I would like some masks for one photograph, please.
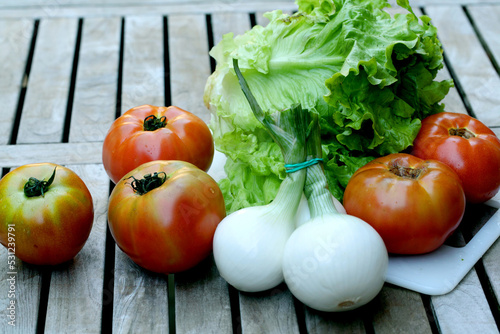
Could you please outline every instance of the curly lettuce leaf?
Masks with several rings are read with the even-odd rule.
[[[207,81],[204,100],[213,115],[210,123],[217,149],[229,158],[225,168],[228,178],[220,181],[229,213],[244,207],[269,203],[274,197],[285,174],[282,157],[277,146],[255,118],[238,84],[232,65],[233,58],[238,59],[240,69],[263,110],[281,110],[297,103],[320,115],[325,170],[332,193],[340,200],[347,182],[354,171],[375,157],[404,150],[411,145],[420,128],[420,120],[428,115],[443,111],[444,106],[440,103],[452,85],[451,81],[435,82],[436,74],[443,66],[441,45],[435,28],[428,17],[416,18],[407,0],[397,2],[410,13],[391,16],[383,10],[389,4],[383,0],[296,0],[299,11],[292,15],[287,15],[278,10],[264,14],[271,21],[266,27],[256,26],[242,35],[226,34],[210,53],[217,63],[216,69]]]

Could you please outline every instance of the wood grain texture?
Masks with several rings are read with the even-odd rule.
[[[219,334],[232,333],[231,313],[228,288],[227,284],[219,275],[212,256],[210,256],[197,266],[185,272],[174,275],[175,279],[175,315],[176,333],[190,334],[207,333]]]
[[[435,296],[431,299],[434,311],[439,320],[439,326],[442,334],[493,333],[499,333],[481,287],[478,283],[477,273],[473,270],[467,274],[463,280],[453,291],[446,295],[440,296]]]
[[[113,333],[168,333],[169,329],[168,302],[168,287],[167,276],[149,272],[134,264],[117,246],[115,258],[114,285],[113,324]]]
[[[489,126],[500,126],[500,95],[496,92],[500,91],[500,78],[493,67],[488,57],[464,12],[460,6],[428,6],[425,11],[431,18],[433,23],[438,29],[438,36],[442,43],[445,51],[445,56],[448,58],[460,84],[463,88],[467,98],[470,103],[472,110],[479,120]]]
[[[240,308],[242,333],[268,333],[270,332],[287,334],[299,333],[298,322],[295,309],[293,296],[284,283],[275,288],[261,293],[240,293]]]
[[[156,106],[161,106],[165,105],[164,82],[163,17],[158,15],[153,16],[129,16],[125,18],[125,33],[122,93],[121,99],[122,113],[134,107],[141,105],[148,104]]]
[[[499,21],[500,13],[500,4],[496,2],[496,5],[480,6],[468,6],[467,9],[479,33],[486,43],[496,62],[500,65],[500,19]]]
[[[18,259],[15,260],[14,268],[12,269],[7,266],[8,256],[7,249],[1,246],[0,251],[0,258],[2,269],[0,273],[0,291],[3,291],[0,295],[0,315],[2,320],[0,323],[0,332],[5,334],[16,333],[20,333],[35,334],[39,310],[40,297],[42,278],[42,272],[40,268],[24,263]],[[8,318],[12,312],[6,308],[14,301],[14,313],[15,319]],[[12,320],[15,320],[15,326],[12,326],[7,323]],[[15,296],[8,297],[12,290]],[[15,283],[12,287],[10,283]]]
[[[178,2],[170,4],[128,5],[88,6],[82,5],[53,7],[48,10],[42,6],[0,8],[0,17],[11,18],[20,18],[73,17],[108,17],[138,15],[156,15],[160,14],[165,15],[188,14],[205,14],[219,12],[229,12],[227,11],[246,13],[254,11],[257,9],[263,11],[271,11],[277,9],[292,10],[296,10],[297,7],[294,2],[286,1],[268,1],[262,0],[255,3],[250,2],[232,3],[231,1],[227,2],[211,3],[203,2],[198,4]]]
[[[35,51],[24,104],[18,135],[18,143],[52,143],[61,141],[64,125],[76,40],[78,24],[78,20],[69,18],[42,19],[39,25]]]
[[[73,164],[102,163],[102,142],[83,142],[79,143],[62,143],[44,144],[0,145],[0,166],[5,167],[16,167],[25,164],[43,162],[51,162],[62,165]]]
[[[455,333],[483,332],[483,330],[490,330],[496,327],[495,323],[489,308],[488,303],[475,268],[474,266],[465,277],[452,292],[444,295],[434,296],[430,297],[432,311],[437,320],[437,326],[442,333]],[[460,225],[446,243],[455,247],[461,247],[466,245],[466,240],[465,235],[471,235],[474,229],[478,229],[485,221],[486,210],[479,211],[472,207],[466,207],[466,211]],[[463,328],[463,322],[467,322],[467,326]]]
[[[0,98],[4,104],[0,126],[0,167],[12,167],[34,162],[49,161],[69,166],[82,176],[93,194],[96,205],[95,224],[88,242],[75,259],[64,266],[54,268],[50,285],[45,333],[74,332],[100,333],[103,299],[109,292],[103,284],[106,207],[109,183],[101,164],[102,140],[115,114],[120,34],[122,15],[125,27],[122,102],[122,112],[142,103],[165,104],[165,55],[170,62],[167,80],[171,102],[197,114],[207,121],[210,116],[202,101],[204,86],[210,71],[206,15],[210,13],[215,44],[226,32],[243,33],[250,28],[249,13],[256,13],[256,24],[266,25],[268,21],[260,15],[266,11],[281,8],[291,12],[295,7],[293,1],[262,1],[188,0],[181,2],[170,0],[145,0],[139,5],[131,0],[53,0],[20,0],[15,3],[1,2],[0,7],[0,42],[4,46],[0,51]],[[298,333],[299,329],[311,333],[430,333],[430,327],[420,295],[388,284],[371,303],[353,312],[331,314],[314,311],[296,302],[284,285],[275,290],[259,294],[238,293],[238,314],[232,314],[228,285],[219,275],[211,257],[191,271],[175,275],[175,281],[139,268],[120,250],[116,247],[113,287],[113,332],[168,333],[174,321],[177,333],[233,333],[233,321],[239,322],[244,333]],[[451,68],[439,72],[437,81],[451,78],[449,70],[456,76],[474,112],[500,136],[498,68],[492,66],[499,63],[499,2],[472,0],[411,0],[414,8],[422,5],[437,27]],[[477,274],[474,268],[451,294],[429,298],[439,331],[443,333],[499,333]],[[2,269],[0,279],[0,333],[35,333],[38,319],[43,270],[17,260],[15,264],[16,276],[16,327],[13,331],[6,321],[9,289],[8,272]],[[35,18],[41,18],[20,129],[18,145],[7,145],[17,102]],[[59,144],[66,107],[79,17],[84,17],[69,142]],[[500,300],[499,240],[481,260],[495,297]],[[446,111],[468,113],[456,87],[445,97]],[[0,246],[0,267],[5,268],[8,252]],[[168,55],[164,54],[164,38],[168,39]],[[477,32],[487,46],[485,51]]]
[[[30,19],[1,19],[0,24],[0,54],[0,101],[2,101],[2,116],[0,119],[0,144],[5,144],[9,143],[13,124],[15,118],[17,105],[21,91],[28,54],[34,28],[34,21]]]
[[[168,304],[168,289],[167,276],[149,272],[134,264],[116,245],[114,280],[113,327],[113,333],[167,333],[169,329]],[[163,16],[156,15],[154,16],[131,16],[125,18],[125,29],[122,100],[122,112],[139,105],[145,104],[164,105],[164,97],[163,32]]]
[[[212,16],[212,29],[213,33],[214,45],[217,45],[222,39],[223,35],[230,33],[233,33],[233,38],[244,33],[251,28],[250,23],[250,17],[248,13],[238,13],[225,12],[221,13],[214,13]]]
[[[115,120],[116,98],[120,45],[121,19],[117,17],[111,18],[89,18],[84,20],[75,88],[75,92],[69,137],[69,141],[77,142],[103,141],[111,124]]]
[[[19,0],[14,4],[2,3],[0,7],[33,6],[45,6],[47,11],[51,7],[59,7],[81,5],[85,5],[106,6],[114,4],[119,5],[137,5],[137,0],[91,0],[87,1],[83,0]],[[234,0],[230,1],[220,0],[183,0],[184,3],[188,4],[197,5],[207,3],[216,4],[233,3],[237,4],[242,3],[259,3],[263,0]],[[154,4],[175,4],[179,3],[179,0],[142,0],[141,4],[149,5]],[[294,2],[294,0],[285,0],[284,2]]]
[[[207,123],[209,119],[209,113],[203,102],[203,97],[206,81],[210,73],[210,63],[205,15],[172,15],[168,17],[168,29],[170,72],[170,84],[171,104],[191,112],[199,117]]]
[[[386,285],[371,306],[375,309],[373,317],[373,325],[375,332],[386,333],[432,333],[421,297],[418,293],[395,286]]]
[[[37,8],[41,11],[49,13],[54,12],[61,8],[73,6],[91,5],[95,7],[122,6],[137,6],[138,0],[91,0],[87,1],[83,0],[17,0],[15,4],[8,2],[0,4],[0,9],[25,8]],[[224,0],[184,0],[183,3],[191,6],[204,5],[206,4],[214,6],[231,4],[242,5],[246,4],[251,5],[255,8],[259,8],[260,4],[265,2],[262,0],[234,0],[230,1]],[[497,4],[497,0],[461,0],[457,1],[451,0],[412,0],[412,6],[438,5],[449,5],[458,4],[462,5],[482,3],[490,3]],[[159,5],[175,5],[179,3],[179,0],[142,0],[141,4],[150,6]],[[273,1],[274,3],[283,4],[293,4],[295,0],[283,0],[279,1]],[[389,0],[389,4],[396,4],[396,0]]]
[[[209,118],[209,113],[203,103],[203,98],[205,83],[210,73],[210,64],[208,52],[208,40],[206,15],[170,15],[168,19],[168,44],[170,67],[170,86],[171,104],[192,112],[206,122]],[[181,333],[198,333],[202,328],[204,333],[231,333],[232,329],[229,296],[227,285],[218,273],[212,258],[210,257],[188,272],[174,275],[175,279],[175,314],[176,332]]]
[[[305,320],[307,332],[311,334],[332,333],[336,333],[340,334],[344,333],[355,334],[362,334],[367,332],[364,323],[364,319],[365,313],[372,313],[364,307],[357,310],[347,312],[335,313],[320,312],[307,307],[305,307]]]
[[[85,245],[75,258],[66,265],[53,271],[51,280],[46,320],[45,333],[61,333],[65,332],[76,333],[101,333],[101,318],[103,294],[104,260],[107,217],[106,217],[109,188],[109,179],[101,164],[86,165],[70,165],[66,166],[82,178],[92,195],[94,204],[94,221],[91,233]]]
[[[497,300],[500,300],[500,268],[498,265],[498,260],[500,256],[500,240],[497,240],[486,253],[482,259],[483,264],[489,280],[489,283]]]

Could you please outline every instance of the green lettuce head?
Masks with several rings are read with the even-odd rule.
[[[238,59],[240,69],[263,110],[281,110],[299,102],[305,108],[320,115],[324,165],[331,193],[339,200],[350,177],[357,169],[376,157],[405,150],[412,143],[420,128],[420,122],[425,116],[443,111],[444,106],[440,102],[452,86],[452,81],[434,82],[437,73],[443,66],[442,51],[436,29],[425,15],[417,19],[407,1],[398,1],[399,5],[408,10],[407,14],[390,15],[382,9],[389,6],[386,1],[336,0],[296,0],[299,11],[292,15],[287,15],[278,10],[264,14],[271,21],[266,27],[256,26],[242,35],[227,34],[210,52],[218,64],[206,84],[204,100],[213,115],[210,123],[217,149],[228,157],[225,167],[227,177],[219,182],[224,195],[228,213],[249,206],[266,204],[273,200],[285,173],[280,150],[254,116],[239,86],[232,64],[233,57]]]

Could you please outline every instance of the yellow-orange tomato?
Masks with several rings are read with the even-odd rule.
[[[51,163],[41,163],[21,166],[11,171],[0,180],[0,241],[8,250],[10,254],[14,254],[20,259],[25,262],[38,265],[56,265],[70,260],[82,249],[88,238],[93,224],[94,213],[92,197],[87,187],[77,174],[65,167]]]
[[[223,196],[217,184],[207,173],[186,161],[155,161],[143,164],[124,176],[115,186],[110,196],[108,208],[108,221],[111,232],[117,244],[135,263],[144,268],[155,272],[168,274],[183,271],[193,267],[208,256],[212,250],[213,237],[217,226],[226,214]]]
[[[214,143],[210,130],[205,122],[195,115],[185,110],[174,106],[166,107],[160,107],[148,105],[142,105],[129,110],[115,120],[108,131],[103,144],[102,158],[104,167],[110,178],[115,183],[127,173],[144,163],[157,160],[180,160],[189,162],[206,172],[210,168],[214,154]]]
[[[347,213],[358,217],[364,220],[375,228],[385,242],[388,252],[400,254],[420,254],[430,252],[441,246],[452,232],[458,227],[464,214],[465,208],[465,195],[459,177],[451,168],[440,162],[430,160],[426,161],[411,155],[402,153],[398,153],[375,159],[359,169],[355,172],[348,183],[344,194],[343,203]]]

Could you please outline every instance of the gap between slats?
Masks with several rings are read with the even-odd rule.
[[[28,84],[35,50],[39,26],[40,20],[35,20],[27,59],[24,74],[21,79],[22,83],[17,105],[15,117],[13,122],[9,141],[9,145],[15,145],[17,142],[18,132]],[[48,268],[41,268],[41,282],[36,329],[37,333],[43,333],[44,331],[49,294],[50,284],[52,272],[52,268],[46,267]],[[76,77],[76,66],[78,59],[79,46],[80,42],[80,38],[77,38],[75,49],[73,67],[71,75],[72,77]],[[68,96],[66,117],[70,119],[71,117],[71,109],[72,97],[74,86],[74,81]],[[81,36],[82,19],[79,21],[78,36]],[[9,168],[2,168],[2,177],[9,172]],[[68,122],[68,129],[69,127],[69,120]]]
[[[31,68],[37,37],[38,34],[39,20],[35,20],[27,59],[24,74],[21,79],[22,83],[16,110],[16,114],[14,120],[11,132],[9,143],[11,145],[16,145],[17,141],[18,132],[21,118],[22,111],[24,104]]]
[[[486,273],[481,259],[474,267],[478,276],[482,288],[496,324],[500,331],[500,307],[499,302],[493,291],[488,275]],[[453,80],[462,101],[469,115],[476,118],[477,117],[455,71],[454,72],[453,66],[447,57],[446,50],[443,54],[444,62]],[[496,72],[500,75],[500,71],[499,66],[494,57],[486,42],[482,37],[466,7],[462,5],[462,10],[463,10],[482,46]],[[439,333],[439,324],[433,310],[432,302],[428,296],[422,296],[423,300],[431,326],[433,333]],[[471,239],[473,235],[471,231],[463,231],[465,237],[467,242]],[[419,8],[425,16],[426,15],[425,8]],[[439,30],[438,32],[438,39],[439,37]]]
[[[497,61],[490,48],[488,44],[484,38],[481,32],[478,28],[474,20],[467,7],[466,6],[462,6],[462,8],[474,31],[481,45],[485,51],[493,67],[499,76],[500,74],[500,65]]]
[[[114,254],[115,244],[108,227],[106,238],[106,257],[103,287],[102,332],[110,333],[112,328],[113,302],[113,286]],[[63,135],[61,141],[67,143],[69,135],[69,126],[71,121],[72,103],[74,93],[82,28],[84,20],[80,19],[71,76],[70,92],[68,96],[66,116]],[[493,313],[495,320],[500,329],[500,318],[498,301],[491,290],[488,278],[480,262],[476,267],[482,285]],[[45,321],[45,313],[47,306],[51,273],[43,273],[38,323],[37,328],[38,332],[42,332]],[[168,54],[168,17],[164,16],[164,20],[165,90],[165,104],[170,105],[170,72]],[[241,323],[238,292],[234,288],[228,287],[232,312],[233,332],[241,333]],[[118,80],[116,101],[116,118],[121,114],[121,96],[124,43],[124,19],[122,19]],[[12,130],[9,144],[14,145],[17,140],[17,134],[26,92],[26,85],[23,84],[19,97],[16,115]],[[170,333],[175,333],[174,277],[170,276],[168,281],[169,289],[169,325]],[[34,29],[23,79],[23,83],[29,82],[29,76],[36,42],[39,20],[35,20]],[[450,63],[445,58],[445,62],[455,83],[468,112],[474,117],[474,114],[466,95],[457,78]],[[423,301],[426,308],[433,333],[437,333],[439,326],[432,310],[432,305],[428,296],[422,296]],[[481,41],[497,72],[500,73],[499,67],[482,39],[465,7],[463,8]],[[302,333],[306,331],[302,306],[295,301],[300,332]],[[206,18],[209,46],[210,50],[213,46],[213,34],[210,14],[206,14]],[[251,26],[255,25],[255,14],[250,13]],[[215,61],[210,57],[211,71],[215,70]],[[2,171],[2,177],[9,170],[5,168]],[[110,193],[113,186],[110,182]]]
[[[448,58],[447,57],[446,52],[443,52],[443,62],[448,70],[459,95],[466,110],[469,115],[476,118],[477,117],[474,112],[472,108],[471,104],[467,96],[463,87],[460,82],[456,73]],[[423,15],[427,15],[425,8],[419,8]],[[438,33],[438,39],[439,37],[439,31]]]
[[[467,6],[462,6],[463,10],[473,29],[478,39],[493,67],[498,75],[500,76],[500,65],[498,61],[495,57],[488,44],[482,34],[471,14]],[[497,323],[500,327],[500,325],[497,318],[496,317]],[[494,126],[491,128],[499,128],[498,126]]]
[[[500,314],[498,301],[491,287],[491,284],[482,264],[482,259],[474,267],[478,276],[480,283],[497,326],[500,330]],[[445,65],[448,70],[464,106],[468,114],[473,117],[477,118],[465,91],[449,59],[447,58],[446,51],[443,52],[443,60]],[[465,6],[461,6],[481,44],[497,73],[500,74],[498,65],[489,49],[487,44],[481,36]],[[431,298],[428,296],[422,295],[422,299],[425,306],[430,325],[433,333],[438,333],[440,332],[438,320],[434,311]],[[468,242],[473,236],[469,231],[462,231],[464,234]],[[424,15],[427,15],[425,8],[419,8]],[[438,32],[438,39],[439,37],[439,30]]]
[[[74,95],[76,80],[79,57],[81,41],[82,36],[83,20],[81,17],[78,22],[78,25],[75,49],[73,60],[69,91],[67,102],[64,124],[61,141],[63,143],[67,143],[69,138],[70,125],[73,108]]]
[[[102,301],[101,326],[101,333],[112,333],[113,325],[114,284],[115,254],[116,245],[109,228],[109,224],[106,224],[105,262],[104,265],[103,288]],[[125,30],[125,21],[123,17],[121,21],[118,66],[116,95],[115,99],[116,103],[115,110],[115,118],[117,118],[121,115],[122,87],[123,69]],[[109,183],[109,196],[115,186],[111,180]]]

